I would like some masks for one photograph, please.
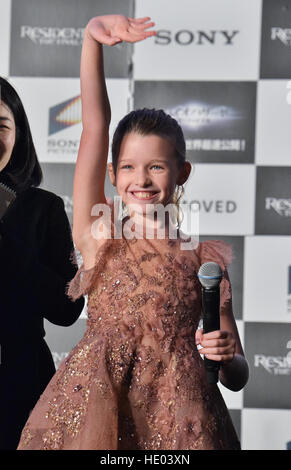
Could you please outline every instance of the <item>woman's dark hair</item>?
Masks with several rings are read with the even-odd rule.
[[[32,186],[39,186],[43,178],[43,174],[38,160],[33,141],[28,120],[21,100],[14,88],[4,78],[0,77],[0,99],[10,110],[13,114],[16,128],[15,144],[9,161],[0,173],[0,180],[13,187],[17,192],[21,192]]]
[[[183,166],[186,158],[186,147],[183,132],[180,126],[176,120],[162,110],[143,108],[131,112],[124,117],[118,124],[113,136],[112,145],[112,162],[115,176],[116,175],[119,153],[123,137],[130,132],[135,132],[141,135],[157,135],[170,141],[173,145],[175,149],[175,154],[178,166]]]

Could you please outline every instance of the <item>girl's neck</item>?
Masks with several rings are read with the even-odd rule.
[[[168,213],[166,212],[164,220],[157,218],[157,220],[153,220],[153,218],[140,214],[136,214],[132,217],[127,216],[126,219],[127,227],[143,238],[166,239],[170,238],[175,239],[179,238],[179,230],[176,225],[174,225],[170,218]]]

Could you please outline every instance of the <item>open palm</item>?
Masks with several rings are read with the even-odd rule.
[[[91,37],[100,43],[107,45],[112,46],[123,41],[134,43],[145,39],[156,34],[156,31],[145,31],[150,27],[154,26],[155,23],[149,21],[151,17],[137,18],[131,18],[121,15],[107,15],[96,17],[91,19],[88,25],[88,30]]]

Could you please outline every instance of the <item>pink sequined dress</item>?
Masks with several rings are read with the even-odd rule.
[[[174,240],[168,237],[164,239],[108,239],[97,249],[95,267],[85,271],[82,265],[68,286],[67,294],[73,299],[88,294],[88,316],[86,332],[81,340],[63,361],[31,413],[22,433],[18,450],[72,449],[127,450],[138,449],[153,450],[240,449],[240,445],[229,414],[217,385],[207,383],[202,359],[195,344],[195,334],[201,315],[201,289],[197,274],[201,264],[208,261],[216,261],[221,266],[225,273],[221,283],[221,309],[223,313],[232,308],[230,283],[226,269],[231,260],[231,247],[219,240],[201,242],[196,249],[181,250],[181,236]]]

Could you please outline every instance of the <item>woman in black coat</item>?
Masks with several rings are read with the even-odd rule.
[[[7,81],[0,77],[0,181],[16,192],[16,199],[3,211],[0,220],[0,344],[1,348],[0,375],[0,449],[16,449],[22,428],[39,397],[55,372],[52,356],[44,339],[45,333],[43,325],[44,318],[57,325],[69,326],[77,320],[84,306],[84,298],[73,302],[66,296],[66,285],[76,275],[77,267],[76,259],[72,257],[74,250],[70,225],[64,207],[62,198],[48,191],[38,188],[42,180],[42,171],[37,158],[24,108],[17,93]],[[5,199],[5,189],[1,193],[0,198]]]

